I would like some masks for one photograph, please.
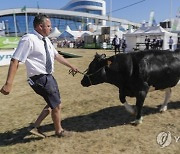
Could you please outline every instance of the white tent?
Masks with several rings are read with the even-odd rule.
[[[115,35],[119,36],[117,37],[122,39],[123,38],[123,34],[125,34],[125,32],[118,30],[114,31],[111,31],[111,38],[112,40],[115,36]]]
[[[139,43],[144,43],[145,37],[148,36],[151,40],[155,38],[157,39],[159,38],[163,39],[163,50],[165,50],[169,49],[168,40],[169,42],[169,37],[172,36],[172,38],[174,41],[173,49],[176,49],[177,43],[177,34],[173,33],[171,33],[167,31],[160,26],[154,26],[150,27],[142,27],[132,33],[128,33],[123,35],[125,37],[127,44],[127,51],[133,51],[134,48],[136,48],[136,44]],[[142,46],[138,49],[142,49],[142,51],[145,47],[146,46]]]
[[[51,32],[49,36],[48,37],[52,38],[56,38],[60,36],[61,33],[57,28],[56,26]]]
[[[134,32],[136,30],[132,29],[130,29],[125,32],[126,34],[130,34]]]
[[[146,27],[143,26],[133,32],[133,34],[141,34],[145,32],[145,31],[149,29],[150,28]]]
[[[69,26],[67,26],[65,31],[57,38],[60,40],[64,40],[64,39],[69,41],[73,41],[78,39],[79,38],[83,38],[83,37],[88,35],[92,35],[93,34],[89,31],[72,31]]]

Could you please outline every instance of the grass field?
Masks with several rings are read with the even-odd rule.
[[[12,92],[7,96],[0,94],[0,154],[179,154],[180,150],[180,139],[176,142],[175,137],[180,136],[180,86],[174,86],[171,101],[168,107],[168,111],[161,113],[158,112],[158,106],[163,102],[164,96],[164,92],[159,91],[148,93],[143,110],[144,120],[142,124],[137,126],[133,126],[129,123],[135,118],[127,112],[124,107],[119,101],[118,96],[118,90],[116,87],[109,84],[102,84],[85,88],[81,86],[80,82],[83,76],[79,73],[74,77],[68,74],[68,68],[56,62],[54,75],[58,83],[61,94],[63,107],[62,108],[62,125],[67,130],[72,131],[72,137],[57,138],[53,137],[54,129],[50,115],[44,120],[41,127],[44,132],[48,137],[44,139],[42,139],[30,134],[27,130],[28,126],[35,121],[45,104],[43,99],[34,93],[27,83],[26,78],[26,70],[24,65],[22,63],[19,68],[15,78]],[[63,49],[63,51],[83,56],[80,58],[73,58],[67,59],[73,64],[77,66],[82,72],[87,68],[89,63],[93,58],[96,52],[101,53],[105,53],[109,56],[115,54],[111,51],[107,50],[69,49]],[[162,131],[171,133],[172,141],[170,145],[162,149],[157,143],[156,137]],[[8,67],[6,66],[0,68],[0,87],[4,84],[7,75]],[[127,98],[131,105],[135,104],[135,98]]]

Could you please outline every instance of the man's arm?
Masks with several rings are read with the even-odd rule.
[[[60,63],[72,69],[72,71],[77,72],[78,72],[78,69],[71,65],[62,55],[58,54],[57,53],[55,59]]]
[[[11,91],[14,78],[19,65],[19,61],[14,59],[11,59],[10,65],[9,68],[7,77],[6,82],[2,88],[1,88],[0,92],[5,95],[8,95],[10,92]]]

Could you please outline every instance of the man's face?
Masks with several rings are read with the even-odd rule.
[[[48,36],[50,33],[52,29],[51,24],[51,23],[50,19],[46,18],[44,22],[41,24],[40,25],[40,31],[41,35],[46,36]]]

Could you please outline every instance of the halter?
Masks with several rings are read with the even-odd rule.
[[[91,85],[92,85],[92,81],[91,81],[90,77],[96,74],[102,70],[103,68],[104,70],[106,65],[100,68],[96,71],[94,73],[88,74],[87,73],[88,69],[86,69],[86,70],[82,72],[78,71],[79,72],[74,72],[73,70],[69,70],[69,74],[72,74],[74,77],[76,73],[78,73],[83,75],[87,77]]]

